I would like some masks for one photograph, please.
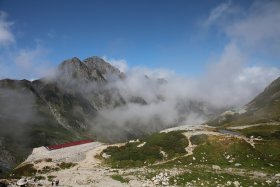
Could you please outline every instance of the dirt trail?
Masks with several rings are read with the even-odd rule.
[[[228,127],[227,129],[238,130],[240,130],[253,127],[259,126],[272,125],[272,126],[277,125],[275,126],[280,125],[280,122],[271,122],[269,123],[262,123],[250,125],[236,126],[232,127]]]
[[[41,169],[46,166],[55,167],[57,163],[67,160],[68,161],[70,160],[77,164],[77,165],[71,168],[63,170],[49,172],[41,175],[46,177],[51,176],[55,176],[55,181],[57,178],[60,182],[60,186],[71,187],[69,186],[82,187],[93,187],[97,186],[106,187],[108,186],[113,187],[136,186],[143,186],[143,181],[132,178],[128,184],[119,182],[119,181],[112,179],[112,175],[117,174],[114,170],[107,167],[102,164],[102,160],[96,158],[101,152],[109,146],[98,142],[94,142],[87,145],[80,145],[52,151],[49,151],[42,147],[34,149],[33,153],[28,158],[24,163],[33,163],[36,169]],[[51,186],[51,182],[47,180],[37,181],[36,185],[40,183],[44,186]],[[52,158],[52,162],[46,162],[44,159],[47,158]],[[125,144],[115,144],[110,146],[120,146]],[[136,172],[139,170],[132,170],[129,172]],[[122,170],[118,170],[122,173],[125,172]],[[79,154],[76,154],[78,150]]]

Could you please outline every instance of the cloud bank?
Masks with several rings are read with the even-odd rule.
[[[139,131],[144,128],[154,131],[173,124],[196,124],[201,123],[206,120],[211,114],[223,109],[231,107],[241,107],[252,99],[266,87],[269,83],[280,75],[280,69],[275,67],[256,64],[255,54],[265,52],[279,59],[279,44],[280,34],[279,36],[280,10],[279,1],[256,1],[247,9],[242,8],[230,1],[228,1],[212,9],[202,24],[202,29],[210,30],[215,29],[226,37],[228,41],[225,45],[219,56],[211,60],[202,75],[190,78],[176,74],[174,71],[163,69],[151,69],[143,67],[129,67],[124,59],[118,60],[105,57],[104,59],[117,67],[126,74],[126,80],[115,81],[111,84],[106,85],[108,90],[119,90],[121,96],[125,98],[127,104],[112,108],[106,107],[101,109],[97,118],[93,119],[94,123],[101,125],[100,133],[104,132],[104,127],[113,131],[112,127],[116,128],[115,133],[118,135],[120,127],[124,131],[139,129]],[[4,55],[0,55],[1,65],[0,63],[1,72],[0,77],[5,77],[14,73],[18,76],[32,76],[36,78],[48,69],[46,50],[38,44],[35,48],[11,50]],[[9,33],[11,24],[6,18],[1,18],[1,30]],[[15,39],[11,33],[9,40],[7,33],[3,40],[11,44]],[[8,66],[4,63],[7,58],[13,64]],[[91,91],[95,86],[85,89],[80,89]],[[8,73],[3,75],[3,71]],[[120,97],[117,93],[115,97]]]
[[[280,25],[278,24],[280,21],[280,2],[276,0],[272,0],[270,1],[254,1],[248,9],[239,6],[232,1],[227,1],[221,4],[212,10],[206,20],[202,22],[202,26],[207,29],[215,28],[229,38],[230,42],[238,43],[239,47],[244,47],[247,53],[258,52],[269,52],[270,55],[277,55],[279,58],[280,42]]]
[[[126,74],[126,79],[115,82],[106,86],[110,90],[119,90],[120,95],[126,100],[126,105],[110,108],[103,108],[98,112],[98,116],[93,120],[95,125],[100,125],[100,129],[95,129],[95,131],[101,134],[111,133],[109,137],[120,138],[125,136],[123,131],[136,134],[143,131],[153,132],[175,125],[189,125],[200,124],[208,120],[210,116],[216,115],[225,110],[231,108],[240,108],[251,100],[258,94],[272,81],[280,75],[280,70],[276,68],[257,66],[248,67],[244,65],[242,57],[243,56],[232,58],[232,52],[237,49],[233,46],[229,46],[226,50],[224,56],[221,57],[217,63],[211,63],[205,75],[193,79],[177,75],[173,72],[165,70],[148,70],[145,68],[134,67],[129,69]],[[225,60],[229,58],[235,62],[240,59],[240,63],[236,63],[232,64]],[[108,132],[103,129],[111,129],[114,126],[115,132]],[[139,99],[135,104],[135,97]],[[143,103],[141,99],[145,99]]]
[[[212,111],[217,111],[231,107],[240,108],[250,101],[275,79],[280,76],[280,69],[276,67],[261,65],[256,62],[255,57],[256,54],[266,52],[278,59],[279,53],[274,52],[279,51],[280,25],[280,5],[279,1],[256,1],[246,10],[234,4],[230,0],[219,5],[209,12],[209,15],[202,24],[202,29],[210,30],[215,29],[226,36],[228,40],[219,56],[209,62],[205,70],[203,75],[192,78],[180,76],[170,70],[158,69],[149,69],[141,67],[129,67],[124,64],[125,60],[120,60],[121,64],[126,69],[127,79],[110,86],[121,90],[121,95],[126,95],[127,97],[138,96],[144,99],[149,104],[139,105],[132,103],[116,109],[104,109],[99,113],[98,123],[113,125],[120,127],[135,123],[141,123],[142,127],[153,129],[153,124],[159,124],[165,127],[171,124],[178,122],[182,124],[198,124],[204,122],[209,117],[207,112]],[[161,84],[154,83],[159,79],[163,80],[167,80],[167,83]],[[148,75],[148,80],[144,75]],[[179,122],[178,119],[184,119]]]
[[[254,1],[248,9],[246,9],[235,4],[234,1],[227,1],[219,5],[210,12],[208,17],[202,23],[202,28],[207,30],[216,29],[220,33],[227,37],[228,41],[225,45],[221,55],[216,59],[214,63],[210,63],[209,67],[206,74],[206,79],[202,82],[207,82],[207,84],[218,88],[209,92],[210,96],[218,95],[218,89],[226,93],[220,97],[220,102],[226,102],[227,99],[230,99],[229,103],[239,105],[243,104],[262,90],[269,83],[280,75],[279,68],[270,66],[258,65],[269,63],[260,58],[257,60],[257,58],[267,54],[272,59],[279,60],[280,42],[280,24],[280,1]],[[231,92],[232,97],[227,97],[229,96]]]

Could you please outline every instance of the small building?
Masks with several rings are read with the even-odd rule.
[[[45,146],[49,151],[63,148],[74,146],[85,144],[95,142],[92,140],[79,140],[81,141],[68,142],[68,143],[53,145],[49,146]]]

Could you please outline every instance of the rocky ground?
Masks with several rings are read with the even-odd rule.
[[[167,129],[161,133],[166,133],[180,130],[189,143],[185,148],[186,153],[169,158],[167,153],[161,150],[164,159],[147,164],[143,163],[141,167],[116,167],[111,164],[112,157],[104,152],[109,146],[115,146],[121,148],[130,144],[121,144],[109,145],[97,142],[50,151],[42,147],[34,149],[32,154],[28,157],[26,161],[20,165],[10,177],[9,182],[12,187],[19,180],[11,178],[26,178],[30,186],[51,186],[51,181],[59,180],[59,186],[105,186],[117,187],[120,186],[212,186],[218,187],[227,186],[239,187],[252,186],[280,186],[280,174],[279,163],[273,161],[263,157],[256,157],[254,152],[260,141],[262,141],[260,137],[248,137],[227,131],[225,132],[215,128],[207,126],[182,126],[177,128]],[[219,146],[221,147],[226,144],[230,144],[241,141],[244,151],[239,151],[236,143],[234,151],[224,149],[219,151]],[[193,137],[200,137],[200,135],[204,135],[208,136],[207,147],[210,147],[214,153],[221,151],[221,156],[211,153],[204,147],[205,143],[199,143],[200,139],[195,140]],[[138,146],[138,149],[144,149],[146,143],[141,140],[130,141],[131,144]],[[218,146],[213,146],[210,140],[216,143],[221,142]]]

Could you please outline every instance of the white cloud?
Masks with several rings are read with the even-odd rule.
[[[222,33],[229,38],[230,42],[234,42],[238,44],[239,47],[245,47],[248,53],[267,53],[271,55],[279,56],[280,44],[280,23],[280,2],[276,0],[272,1],[254,1],[249,8],[246,9],[243,7],[238,6],[238,4],[234,4],[234,2],[228,1],[219,5],[210,12],[208,17],[202,24],[204,29],[216,28]]]
[[[48,52],[46,49],[39,45],[35,46],[35,48],[29,49],[22,49],[16,52],[15,55],[14,62],[17,68],[20,69],[20,74],[22,74],[17,76],[27,77],[31,79],[37,79],[42,77],[51,76],[53,75],[55,70],[54,69],[51,64],[51,63],[47,58]]]
[[[228,36],[230,41],[225,46],[219,58],[209,65],[204,75],[195,79],[189,79],[177,75],[174,71],[163,69],[152,69],[140,67],[129,68],[125,60],[121,59],[120,60],[104,57],[104,59],[127,74],[127,79],[117,82],[110,86],[119,88],[121,94],[127,98],[134,96],[138,96],[146,100],[149,105],[138,105],[131,103],[113,110],[107,108],[100,112],[100,124],[108,123],[124,125],[130,122],[134,123],[139,121],[148,126],[156,119],[160,119],[166,124],[170,125],[178,116],[178,108],[182,105],[189,110],[192,106],[189,102],[194,100],[204,101],[213,106],[220,107],[235,106],[239,107],[245,104],[264,89],[271,81],[279,76],[280,72],[279,68],[268,67],[253,65],[248,65],[253,61],[250,57],[249,49],[245,47],[241,47],[243,43],[257,42],[259,46],[269,39],[277,37],[275,31],[256,31],[262,40],[250,39],[251,29],[246,30],[246,21],[251,28],[256,29],[260,27],[255,20],[259,17],[254,17],[256,8],[252,7],[249,13],[244,14],[245,18],[241,20],[236,18],[231,22],[227,19],[238,12],[229,0],[228,2],[219,6],[212,11],[205,23],[209,28],[218,24],[218,28]],[[16,78],[21,77],[27,77],[31,79],[39,78],[50,72],[51,66],[47,58],[47,50],[40,45],[36,45],[35,47],[27,49],[22,49],[11,51],[5,55],[6,58],[0,55],[0,72],[0,77],[4,75],[14,75]],[[187,123],[199,123],[205,120],[204,116],[200,116],[200,114],[187,111],[184,115]],[[263,20],[276,20],[269,15],[265,8],[259,8],[260,15],[264,15]],[[162,78],[167,80],[169,84],[158,84],[157,79]],[[159,102],[159,96],[162,96],[164,101]],[[227,30],[232,27],[232,31]],[[144,76],[147,75],[151,80]],[[9,63],[4,64],[7,60]]]
[[[36,42],[36,44],[34,47],[26,48],[19,48],[17,44],[16,45],[16,40],[13,33],[11,32],[10,28],[13,23],[7,20],[7,15],[4,11],[0,11],[0,47],[4,47],[0,52],[0,78],[6,78],[23,79],[21,78],[29,79],[33,79],[40,78],[45,76],[52,75],[54,71],[52,65],[47,58],[48,54],[48,50],[41,45],[40,42]],[[13,43],[15,44],[12,48],[6,47]]]
[[[10,27],[14,24],[11,22],[7,21],[7,14],[5,13],[6,12],[0,11],[0,47],[5,47],[10,44],[15,42],[14,36],[13,33],[12,34]]]
[[[272,56],[279,57],[280,43],[280,15],[280,5],[279,1],[256,1],[246,10],[239,7],[232,2],[228,1],[229,2],[223,3],[212,10],[204,23],[207,28],[213,27],[218,29],[218,31],[224,33],[229,40],[225,45],[220,57],[214,62],[210,63],[209,67],[201,81],[200,81],[207,93],[206,99],[221,106],[225,104],[232,105],[241,105],[246,103],[264,89],[269,83],[280,75],[280,71],[279,68],[255,65],[255,56],[265,51],[269,52]]]
[[[236,6],[231,1],[227,1],[211,11],[209,16],[203,26],[210,27],[215,26],[229,38],[229,42],[225,44],[224,49],[216,60],[211,62],[203,75],[194,79],[189,79],[178,75],[172,71],[164,69],[152,69],[140,67],[127,68],[126,63],[112,60],[107,58],[105,59],[114,65],[125,64],[127,79],[118,82],[114,82],[111,86],[118,89],[123,97],[127,99],[133,96],[138,96],[144,99],[148,104],[142,105],[127,102],[125,106],[111,109],[109,108],[99,111],[97,118],[97,124],[101,124],[107,126],[123,127],[126,131],[130,125],[141,125],[139,129],[143,128],[148,129],[152,129],[154,124],[167,126],[175,123],[183,115],[186,124],[197,124],[207,120],[206,114],[200,111],[201,107],[198,101],[202,101],[212,108],[241,107],[246,104],[258,94],[270,83],[280,75],[280,68],[255,65],[250,55],[250,50],[243,44],[249,41],[255,42],[246,35],[254,30],[247,31],[242,25],[247,21],[249,25],[257,25],[251,28],[257,29],[259,24],[252,20],[259,19],[253,16],[256,9],[254,4],[250,9],[248,13]],[[261,37],[260,45],[263,45],[264,41],[277,34],[269,30],[268,34],[262,31],[254,31],[259,32],[258,36]],[[266,9],[259,9],[264,17],[262,21],[266,19],[276,20],[268,17],[273,16],[265,13]],[[168,84],[158,84],[157,79],[162,78],[167,80]],[[226,30],[230,27],[243,29],[233,29],[235,35]],[[159,101],[158,97],[165,98]],[[149,79],[144,76],[148,75]]]
[[[208,18],[203,24],[204,26],[208,27],[212,25],[212,24],[216,24],[221,19],[226,15],[224,14],[228,14],[231,9],[232,4],[231,1],[226,1],[226,2],[221,4],[213,9],[210,13],[210,14]]]
[[[277,47],[278,53],[280,49],[280,10],[280,1],[256,1],[251,7],[244,18],[231,24],[229,23],[225,28],[226,33],[232,40],[236,40],[241,43],[245,43],[249,47],[261,47],[262,51],[264,48],[261,46],[269,47],[269,51],[273,47]]]
[[[120,71],[124,73],[127,72],[128,68],[128,66],[126,60],[122,59],[119,59],[109,58],[105,56],[102,58],[107,62],[108,62],[119,69]]]
[[[15,50],[10,49],[5,51],[5,53],[0,54],[0,79],[3,78],[7,78],[20,79],[24,78],[27,79],[32,80],[47,76],[51,76],[53,75],[55,70],[51,63],[48,59],[48,50],[41,46],[37,44],[36,46],[32,48],[18,49],[13,49]]]
[[[173,75],[176,76],[176,74],[173,70],[161,68],[156,68],[152,69],[144,67],[134,67],[130,69],[133,70],[129,73],[134,73],[139,72],[143,73],[149,77],[159,78],[163,78],[172,77]]]
[[[202,99],[208,101],[214,105],[219,106],[235,106],[240,107],[248,102],[252,99],[258,94],[270,83],[280,75],[280,69],[273,67],[268,67],[256,65],[251,65],[249,66],[247,62],[251,60],[242,52],[235,44],[231,43],[226,46],[219,59],[217,59],[216,63],[211,63],[204,75],[200,78],[199,82],[198,91],[197,95],[200,95]]]
[[[111,127],[120,128],[127,132],[130,129],[143,129],[155,131],[178,123],[183,124],[200,124],[208,119],[207,113],[208,109],[223,109],[234,106],[239,108],[250,101],[258,94],[272,81],[280,75],[280,69],[270,67],[256,66],[247,66],[243,62],[247,60],[234,44],[231,44],[226,47],[222,56],[209,66],[204,75],[195,79],[191,79],[180,76],[173,72],[165,69],[131,68],[126,72],[126,79],[108,84],[109,88],[117,88],[122,96],[126,101],[126,105],[115,108],[105,108],[100,110],[94,124],[98,124],[102,127],[100,133],[104,133],[104,127]],[[131,97],[141,97],[148,103],[143,105],[129,102]],[[161,78],[167,80],[167,83],[159,84],[158,79]],[[120,131],[116,130],[118,132],[113,136],[119,136],[123,135]],[[149,75],[148,79],[145,75]]]

